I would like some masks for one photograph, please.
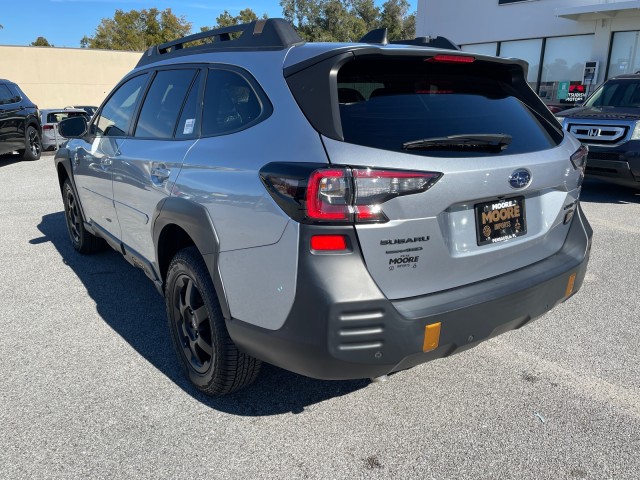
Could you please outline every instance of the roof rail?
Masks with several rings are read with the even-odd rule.
[[[218,50],[277,50],[304,43],[304,41],[297,33],[290,23],[283,19],[277,18],[255,20],[250,23],[225,27],[198,33],[158,45],[150,47],[143,55],[136,67],[173,57]],[[232,33],[241,33],[237,38],[232,38]],[[190,47],[189,43],[197,43]]]
[[[460,50],[459,46],[444,37],[438,36],[434,38],[432,37],[417,37],[412,40],[403,40],[389,41],[387,28],[380,28],[372,30],[360,39],[358,43],[382,44],[380,45],[394,44],[420,46],[443,49]]]

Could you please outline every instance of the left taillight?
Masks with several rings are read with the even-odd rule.
[[[265,166],[260,172],[262,181],[278,204],[294,219],[301,222],[318,224],[331,223],[379,223],[389,221],[381,208],[384,203],[396,197],[424,192],[434,185],[443,174],[436,172],[407,171],[353,167],[320,168],[316,165],[308,164],[291,164],[273,163]]]

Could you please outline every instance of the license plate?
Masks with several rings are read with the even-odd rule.
[[[502,242],[526,234],[525,201],[523,196],[506,199],[498,199],[488,202],[481,203],[475,205],[476,223],[477,243],[479,246]]]

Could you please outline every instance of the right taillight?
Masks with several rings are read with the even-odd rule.
[[[278,204],[295,220],[306,223],[377,223],[389,221],[382,209],[382,204],[395,197],[424,192],[436,183],[443,174],[436,172],[421,172],[353,167],[318,168],[307,164],[269,164],[261,170],[261,179]]]
[[[580,147],[570,158],[572,164],[576,170],[580,170],[584,173],[586,166],[587,159],[588,153],[588,147],[582,144]]]

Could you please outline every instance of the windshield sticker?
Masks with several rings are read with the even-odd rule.
[[[195,119],[186,119],[184,128],[183,133],[184,135],[192,134],[194,129]]]

